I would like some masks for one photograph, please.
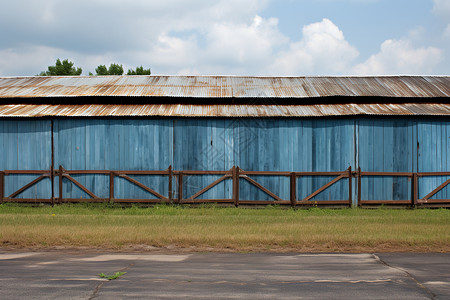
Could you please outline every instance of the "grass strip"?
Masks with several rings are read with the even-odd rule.
[[[293,251],[312,252],[382,252],[397,251],[450,252],[450,210],[444,209],[324,209],[318,208],[306,209],[282,209],[278,207],[269,207],[262,209],[224,208],[212,206],[202,206],[194,208],[180,206],[160,205],[144,208],[135,206],[126,208],[108,204],[70,205],[32,207],[14,204],[2,204],[0,208],[0,244],[5,248],[14,248],[85,247],[115,250],[146,249],[150,247],[188,250],[193,251],[268,251],[289,252]]]

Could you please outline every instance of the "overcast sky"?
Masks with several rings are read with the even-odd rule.
[[[95,73],[95,67],[101,64],[120,63],[127,69],[142,65],[152,69],[152,74],[167,75],[296,75],[381,75],[385,74],[440,75],[450,75],[450,0],[162,0],[2,0],[0,14],[0,76],[35,75],[45,70],[59,58],[67,58],[83,69],[83,74]]]

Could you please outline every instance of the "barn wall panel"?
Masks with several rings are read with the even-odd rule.
[[[236,164],[245,170],[260,171],[330,171],[335,172],[344,170],[351,166],[355,168],[353,140],[354,136],[353,132],[354,128],[352,120],[295,119],[251,119],[240,123],[235,138],[238,146],[235,150]],[[303,199],[314,191],[333,179],[333,177],[304,176],[299,178],[297,182],[297,194],[299,199]],[[257,181],[270,190],[287,200],[289,199],[289,177],[259,176]],[[314,198],[314,200],[338,200],[348,198],[348,182],[342,180]],[[241,198],[251,200],[272,200],[272,198],[261,191],[256,189],[243,189],[241,193]]]
[[[359,131],[358,156],[359,165],[364,172],[415,172],[414,159],[417,155],[415,128],[418,121],[406,119],[363,119],[359,121]],[[362,199],[367,200],[406,200],[411,199],[411,180],[406,177],[376,176],[365,176],[362,181]]]
[[[165,170],[172,162],[172,124],[171,120],[145,119],[61,119],[55,121],[55,166],[61,165],[68,170]],[[100,198],[109,198],[109,177],[105,175],[73,175],[73,177]],[[154,199],[155,197],[137,186],[124,179],[115,177],[115,198],[145,198]],[[129,175],[131,177],[163,194],[168,197],[168,179],[161,176],[145,176]],[[64,197],[71,198],[90,198],[86,194],[67,179],[63,179],[63,189]]]
[[[173,168],[176,170],[210,170],[219,171],[228,170],[234,166],[233,155],[233,121],[225,119],[197,119],[178,119],[174,120],[173,156]],[[183,178],[184,186],[183,194],[184,198],[190,197],[222,176],[218,175],[205,175],[199,176],[186,176]],[[196,199],[222,199],[231,198],[232,189],[229,180],[219,184]]]
[[[176,170],[227,170],[235,165],[247,171],[342,171],[351,166],[354,171],[359,165],[363,171],[408,172],[450,171],[450,120],[442,118],[436,120],[423,118],[363,118],[274,118],[182,118],[96,119],[90,118],[54,119],[55,167],[61,165],[68,170],[164,170],[170,165]],[[48,170],[51,164],[51,121],[40,119],[1,119],[0,124],[0,170]],[[363,177],[362,198],[366,200],[403,200],[412,198],[411,180],[405,177],[386,177]],[[109,194],[109,177],[105,175],[73,175],[73,177],[99,197],[107,198]],[[284,199],[289,199],[289,177],[253,176],[255,180]],[[115,198],[156,198],[124,179],[115,177]],[[297,178],[297,195],[300,200],[334,178],[324,177],[305,176]],[[348,195],[348,181],[343,180],[317,196],[312,200],[329,200],[346,199]],[[185,198],[190,196],[219,177],[209,176],[185,176]],[[168,197],[168,178],[161,176],[143,176],[130,176]],[[51,180],[46,179],[23,193],[18,198],[51,198]],[[273,200],[270,196],[241,179],[240,198],[244,200]],[[419,178],[419,198],[423,197],[450,177],[443,176]],[[5,188],[7,196],[38,176],[33,175],[8,175]],[[198,199],[219,198],[231,198],[232,187],[229,179],[202,195]],[[64,178],[63,186],[64,198],[90,198],[73,184]],[[446,187],[430,199],[450,198],[450,188]],[[55,196],[59,193],[57,179],[55,185]],[[174,191],[177,183],[174,178]]]
[[[418,127],[417,131],[418,137],[418,172],[446,172],[450,171],[450,121],[441,120],[437,121],[424,120],[424,121],[418,123]],[[421,177],[419,180],[419,198],[422,198],[428,194],[444,182],[450,178],[445,176],[431,176],[429,177]],[[429,199],[450,199],[450,187],[448,186]]]
[[[51,164],[51,120],[21,119],[4,119],[0,121],[0,151],[1,155],[0,162],[0,170],[50,170]],[[47,198],[51,198],[51,184],[50,179],[46,178],[17,196],[16,198],[36,198],[40,199]],[[8,196],[30,182],[37,178],[40,175],[9,175],[5,177],[5,196]]]

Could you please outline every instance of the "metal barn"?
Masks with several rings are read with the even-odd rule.
[[[0,78],[0,201],[44,202],[53,203],[85,201],[202,203],[318,205],[372,205],[383,204],[444,206],[450,204],[450,77],[428,76],[356,77],[246,77],[224,76],[107,76],[103,77],[32,77]]]

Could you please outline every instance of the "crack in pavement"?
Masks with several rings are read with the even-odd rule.
[[[111,280],[105,280],[98,284],[91,295],[88,299],[89,300],[95,299],[99,294],[101,289],[106,282],[113,281]],[[135,265],[135,263],[133,263],[129,265],[128,266],[121,269],[115,272],[122,272],[126,271]]]
[[[376,255],[374,254],[372,254],[375,259],[376,260],[380,263],[390,268],[392,268],[400,271],[406,275],[409,278],[415,282],[417,286],[426,292],[430,297],[430,299],[434,300],[436,298],[436,294],[433,293],[429,288],[424,285],[410,273],[407,271],[399,267],[393,266],[386,262]]]
[[[97,297],[99,292],[101,288],[105,282],[104,280],[103,282],[102,282],[99,284],[98,284],[89,298],[89,300],[91,300]]]
[[[157,279],[153,279],[152,282],[159,283],[184,284],[205,284],[205,283],[218,285],[222,284],[245,285],[253,285],[268,286],[282,284],[293,284],[316,283],[349,283],[353,284],[364,283],[378,283],[393,282],[392,279],[365,280],[304,280],[288,281],[268,282],[268,283],[253,281],[255,282],[241,282],[225,280],[216,281],[208,282],[203,281],[181,280]]]

